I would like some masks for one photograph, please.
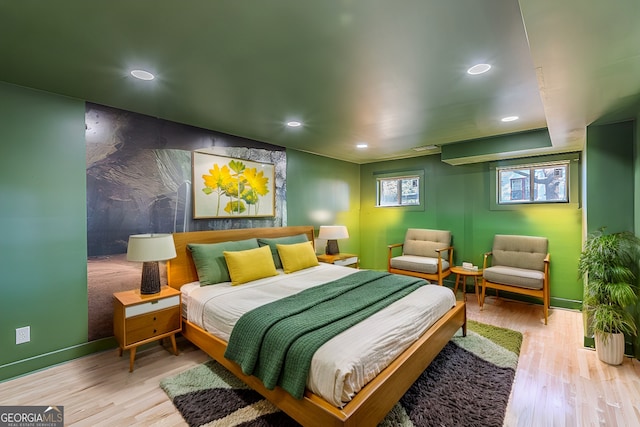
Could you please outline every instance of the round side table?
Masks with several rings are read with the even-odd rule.
[[[454,266],[450,268],[452,273],[456,274],[456,279],[454,291],[454,294],[457,294],[458,287],[461,280],[462,282],[463,297],[466,302],[466,281],[467,277],[472,277],[474,281],[475,293],[479,304],[478,279],[480,277],[482,277],[483,271],[482,269],[474,270],[466,269],[460,266]]]

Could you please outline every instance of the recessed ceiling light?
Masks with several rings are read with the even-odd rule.
[[[509,122],[514,121],[519,119],[519,116],[508,116],[501,119],[502,122]]]
[[[302,126],[302,123],[299,121],[295,121],[289,121],[285,124],[289,127],[295,128],[298,127]]]
[[[471,75],[475,75],[484,73],[490,70],[492,65],[488,64],[480,63],[482,64],[477,64],[473,66],[467,70],[467,73]]]
[[[152,80],[156,77],[153,74],[147,71],[143,70],[136,69],[131,71],[131,75],[136,78],[141,80],[145,80],[147,81]]]
[[[362,149],[369,147],[367,143],[358,143],[356,146],[357,148]]]

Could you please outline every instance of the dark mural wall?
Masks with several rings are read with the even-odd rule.
[[[143,233],[165,233],[200,230],[279,226],[286,225],[286,153],[284,148],[248,139],[193,127],[99,105],[86,103],[88,257],[125,253],[129,235]],[[276,200],[276,217],[242,219],[192,219],[192,186],[191,157],[193,149],[219,155],[275,164]]]
[[[92,341],[113,336],[113,293],[139,288],[141,275],[141,263],[128,262],[125,257],[129,235],[145,233],[168,233],[188,231],[280,226],[286,225],[286,153],[284,148],[103,106],[87,103],[85,113],[87,165],[86,176],[87,212],[87,254],[88,341]],[[275,216],[259,218],[192,219],[192,177],[191,160],[193,150],[229,157],[273,164],[275,171]],[[162,283],[167,282],[163,262],[161,264]]]

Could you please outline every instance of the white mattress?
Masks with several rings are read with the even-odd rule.
[[[313,358],[306,387],[339,408],[351,400],[353,396],[434,323],[455,305],[455,296],[449,288],[436,285],[428,285],[422,287],[330,340],[319,348]],[[242,314],[256,307],[303,290],[357,272],[351,268],[322,263],[318,266],[288,274],[284,274],[236,286],[226,283],[200,287],[198,281],[181,287],[183,306],[188,320],[227,342],[232,329]]]

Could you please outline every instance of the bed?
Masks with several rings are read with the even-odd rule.
[[[350,394],[349,400],[345,403],[335,403],[338,397],[324,396],[322,390],[318,391],[313,384],[309,385],[301,399],[297,399],[282,388],[267,389],[259,379],[251,375],[245,375],[239,365],[225,357],[229,330],[208,332],[212,327],[196,320],[193,313],[184,312],[183,335],[242,380],[301,424],[307,426],[348,426],[375,425],[383,418],[440,351],[460,327],[466,335],[466,313],[464,303],[454,301],[451,307],[423,333],[396,357],[371,380]],[[177,257],[167,263],[168,285],[180,290],[184,285],[184,300],[188,302],[197,292],[198,274],[188,245],[217,243],[258,238],[270,239],[304,235],[308,241],[314,242],[314,232],[311,226],[299,226],[178,233],[174,234]],[[317,268],[318,275],[351,274],[351,268],[321,265],[297,274],[315,275]],[[247,283],[246,290],[250,293],[252,288],[259,289],[262,284],[259,280]],[[228,288],[238,290],[244,286]],[[295,273],[283,276],[294,277]],[[214,291],[211,286],[205,291]],[[342,273],[333,273],[339,269]]]

